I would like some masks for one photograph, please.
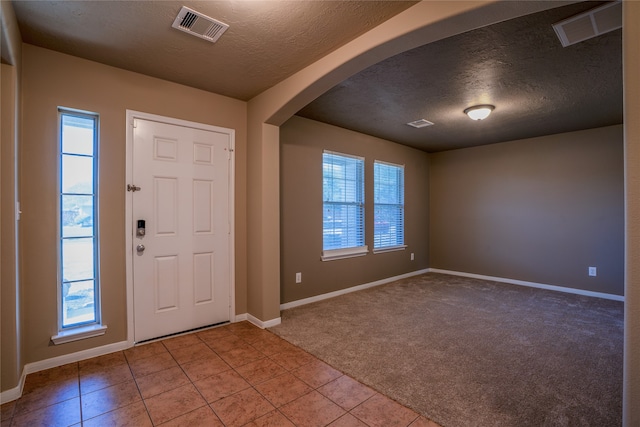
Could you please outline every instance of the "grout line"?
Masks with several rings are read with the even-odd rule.
[[[331,422],[333,422],[349,414],[357,419],[361,422],[366,425],[366,423],[351,412],[378,394],[384,397],[387,397],[382,394],[345,373],[333,367],[307,351],[291,343],[270,331],[268,331],[272,336],[281,340],[295,349],[309,356],[308,361],[299,365],[298,359],[294,358],[290,364],[292,368],[286,367],[274,360],[273,357],[287,352],[288,346],[281,350],[269,355],[265,354],[253,345],[264,339],[260,337],[243,336],[242,328],[237,328],[235,332],[228,328],[229,337],[233,336],[239,339],[241,344],[246,345],[263,356],[258,359],[236,366],[231,366],[221,355],[234,350],[232,349],[225,352],[219,352],[215,350],[197,334],[202,331],[191,332],[198,339],[198,343],[204,343],[210,351],[228,365],[230,370],[244,379],[247,383],[249,387],[219,399],[217,401],[230,397],[246,390],[251,389],[268,402],[274,409],[251,421],[258,419],[274,412],[288,420],[295,425],[294,421],[289,418],[281,409],[283,407],[303,397],[315,392],[341,409],[344,413]],[[320,392],[319,389],[344,377],[347,377],[372,390],[374,394],[370,396],[352,408],[348,410],[329,397]],[[292,400],[276,407],[265,395],[258,390],[257,386],[286,374],[290,375],[310,388],[310,391],[306,392]],[[293,372],[295,372],[309,365],[315,361],[318,361],[337,371],[340,375],[315,387],[309,384]],[[267,360],[282,368],[283,372],[279,374],[263,380],[254,384],[241,374],[238,369],[251,363],[257,362],[263,360]],[[159,341],[165,351],[168,352],[174,362],[180,369],[182,373],[187,379],[188,383],[196,390],[198,394],[205,404],[186,413],[177,416],[162,422],[167,422],[191,413],[207,406],[218,419],[222,422],[221,418],[195,384],[195,381],[189,377],[182,364],[180,364],[172,352],[164,342],[172,337]],[[155,425],[151,417],[146,400],[143,396],[137,379],[132,368],[132,363],[145,358],[156,356],[162,352],[133,360],[129,358],[124,350],[120,350],[145,409],[147,415],[152,424]],[[87,421],[83,419],[83,395],[81,385],[81,371],[79,362],[74,362],[77,374],[76,377],[78,391],[80,411],[80,423]],[[113,409],[95,416],[97,417],[120,410],[137,402],[138,401]],[[9,425],[13,422],[19,399],[15,401],[9,420]],[[120,384],[130,380],[125,380],[93,391],[97,391]],[[408,426],[413,423],[422,416],[417,412],[417,417],[409,422]],[[173,390],[178,387],[174,387],[150,397],[151,398],[160,394]],[[187,361],[185,364],[197,361],[206,356]],[[154,375],[165,370],[164,369],[159,371],[150,373],[147,375]],[[175,351],[190,345],[174,348]],[[410,409],[398,402],[395,402],[405,408]],[[223,336],[222,340],[228,336]],[[104,370],[100,368],[100,373]]]

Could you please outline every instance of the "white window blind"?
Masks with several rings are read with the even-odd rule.
[[[374,163],[374,249],[397,247],[404,245],[404,167],[402,166],[376,161]]]
[[[323,154],[323,250],[325,251],[364,247],[364,162],[363,158],[326,151]]]

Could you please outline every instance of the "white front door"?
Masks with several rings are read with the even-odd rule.
[[[230,320],[231,259],[230,254],[230,181],[230,134],[135,118],[133,125],[133,195],[132,200],[133,252],[134,340],[137,342]],[[144,236],[137,231],[144,220]]]

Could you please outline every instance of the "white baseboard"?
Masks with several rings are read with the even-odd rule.
[[[240,314],[236,315],[233,321],[233,323],[235,323],[248,320],[248,314],[246,313],[242,313],[244,314]]]
[[[489,276],[470,273],[460,272],[440,269],[430,268],[428,272],[438,273],[459,276],[479,279],[530,287],[555,291],[580,295],[624,302],[624,296],[590,291],[573,288],[544,284],[513,279]]]
[[[26,364],[24,367],[19,383],[15,388],[0,393],[0,403],[6,403],[17,399],[21,397],[24,384],[27,375],[36,372],[95,357],[100,356],[118,351],[124,350],[132,346],[128,341],[123,341],[68,354],[63,355],[40,361]]]
[[[17,386],[11,389],[0,392],[0,404],[2,404],[16,400],[21,397],[24,385],[24,381],[26,377],[24,370],[22,375]]]
[[[247,314],[247,320],[253,324],[263,329],[279,325],[281,322],[281,318],[279,317],[274,319],[266,320],[268,321],[263,321],[255,317],[250,314]]]
[[[244,313],[235,316],[235,322],[248,321],[253,324],[263,329],[279,325],[282,322],[280,317],[266,321],[263,321],[248,313]]]
[[[430,270],[428,269],[424,269],[380,280],[377,281],[351,287],[328,293],[290,302],[280,305],[280,309],[284,310],[323,300],[331,298],[353,292],[358,291],[392,282],[398,280],[426,273]]]

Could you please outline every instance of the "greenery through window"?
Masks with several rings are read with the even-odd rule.
[[[376,161],[374,164],[374,249],[397,247],[404,245],[404,167],[387,163]]]
[[[362,247],[364,243],[364,159],[357,157],[325,151],[323,155],[323,250],[329,250]]]
[[[70,110],[59,110],[60,122],[59,192],[60,248],[60,295],[61,327],[66,328],[99,322],[98,253],[97,216],[97,173],[98,115],[75,112]]]

